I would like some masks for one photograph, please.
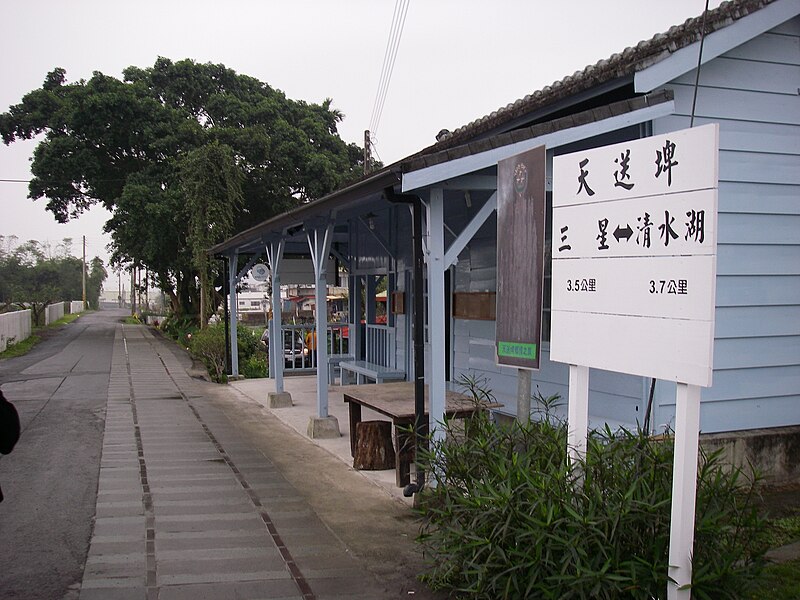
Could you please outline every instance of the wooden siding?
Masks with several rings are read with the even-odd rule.
[[[740,46],[704,66],[701,70],[695,124],[720,123],[720,167],[716,331],[713,385],[702,393],[701,428],[705,433],[800,424],[800,97],[800,17]],[[652,126],[655,135],[689,126],[695,72],[690,72],[668,85],[675,93],[676,115],[656,121]],[[656,423],[671,423],[674,413],[674,385],[658,383]]]
[[[486,379],[488,388],[504,406],[501,412],[512,415],[516,414],[517,369],[498,366],[495,362],[495,321],[453,319],[453,360],[455,379],[462,373]],[[590,426],[599,428],[605,423],[634,427],[643,420],[648,382],[644,378],[592,369],[590,373]],[[488,257],[494,258],[494,248],[495,232],[486,231],[486,235],[476,236],[459,258],[456,270],[455,290],[462,291],[484,289],[487,281],[494,283],[494,265],[488,266]],[[546,397],[556,393],[561,396],[561,404],[557,413],[566,419],[566,401],[568,393],[568,365],[551,362],[549,358],[549,344],[545,342],[542,348],[541,369],[532,373],[533,393],[539,392]],[[473,256],[477,259],[478,269],[472,270]]]
[[[719,237],[714,385],[703,393],[701,428],[707,433],[800,423],[800,101],[800,19],[796,19],[735,49],[702,67],[695,125],[711,122],[720,123]],[[466,372],[487,378],[489,387],[505,406],[504,412],[515,414],[516,370],[495,365],[493,322],[455,319],[453,330],[453,361],[455,375]],[[590,376],[590,413],[593,427],[605,422],[631,426],[642,420],[649,390],[649,379],[593,370]],[[496,220],[490,219],[460,256],[455,268],[455,291],[493,291],[496,287]],[[689,73],[668,85],[674,90],[677,114],[652,123],[654,135],[689,127],[694,73]],[[546,342],[543,346],[541,370],[533,374],[534,389],[545,395],[556,393],[567,399],[567,366],[550,362]],[[658,382],[654,420],[656,427],[671,426],[674,416],[675,384]]]

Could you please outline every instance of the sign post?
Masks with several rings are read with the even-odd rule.
[[[551,360],[570,364],[569,417],[571,455],[577,456],[585,452],[588,414],[588,367],[678,382],[670,553],[670,599],[689,599],[690,593],[698,446],[700,387],[711,386],[714,331],[718,177],[718,124],[710,125],[555,157],[553,164],[553,235]]]
[[[496,352],[497,364],[518,367],[517,419],[524,423],[530,418],[530,369],[538,370],[540,364],[544,255],[546,150],[543,145],[521,154],[498,162],[497,241]]]

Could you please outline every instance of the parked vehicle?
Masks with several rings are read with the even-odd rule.
[[[284,359],[285,367],[290,368],[308,368],[312,366],[312,359],[311,352],[307,345],[301,332],[299,331],[284,330]],[[265,329],[260,340],[261,344],[269,349],[269,329]]]

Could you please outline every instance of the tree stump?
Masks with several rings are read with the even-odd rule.
[[[395,468],[395,453],[392,440],[392,423],[388,421],[364,421],[357,424],[355,434],[356,441],[353,468],[360,470],[386,470]]]

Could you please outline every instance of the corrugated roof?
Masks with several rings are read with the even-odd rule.
[[[464,144],[501,127],[525,115],[553,104],[561,100],[608,82],[631,75],[667,58],[673,53],[700,40],[703,19],[700,15],[638,44],[562,79],[449,133],[441,132],[437,143],[406,159],[413,159],[421,155],[436,153]],[[775,0],[730,0],[707,13],[705,29],[707,35],[730,25],[736,21],[770,4]]]

